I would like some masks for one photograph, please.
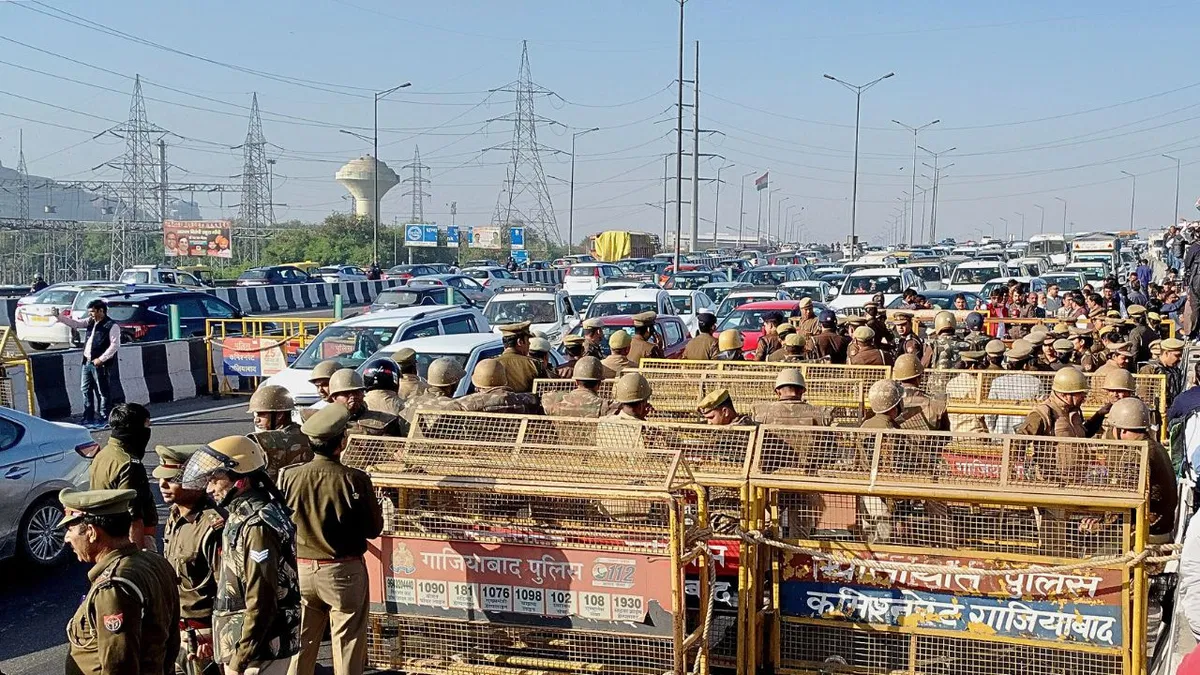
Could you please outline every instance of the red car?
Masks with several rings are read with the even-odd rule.
[[[659,315],[656,321],[656,331],[662,338],[664,346],[664,353],[667,358],[680,358],[685,348],[690,335],[682,319],[675,315]],[[633,335],[633,324],[632,315],[608,315],[600,318],[604,325],[604,333],[603,350],[608,354],[608,339],[616,330],[624,330]],[[577,335],[582,335],[582,326],[578,326],[571,332]]]
[[[665,287],[669,280],[674,274],[675,268],[672,263],[665,268],[658,278],[658,282],[661,287]],[[689,272],[693,271],[706,270],[707,268],[700,265],[680,263],[680,272]]]
[[[778,312],[782,314],[785,320],[789,317],[799,315],[799,301],[789,300],[775,300],[746,303],[740,306],[723,319],[717,327],[717,334],[728,329],[736,329],[741,332],[744,340],[743,349],[744,354],[747,359],[753,359],[758,342],[763,333],[762,320],[763,316],[772,312]]]

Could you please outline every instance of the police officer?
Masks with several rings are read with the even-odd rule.
[[[866,318],[865,325],[873,329],[875,337],[874,346],[891,351],[895,345],[895,338],[888,327],[885,314],[881,309],[882,297],[878,295],[863,305]]]
[[[967,343],[969,351],[983,351],[990,338],[983,330],[985,323],[983,315],[978,312],[972,311],[967,316],[965,322],[966,333],[963,337],[963,341]]]
[[[635,367],[640,364],[643,358],[664,358],[664,352],[658,340],[655,330],[655,324],[657,317],[657,312],[649,311],[632,316],[634,332],[627,358],[634,363]]]
[[[365,402],[365,383],[362,376],[352,369],[343,369],[334,373],[330,380],[329,387],[333,402],[342,403],[351,411],[350,423],[347,428],[347,434],[362,434],[374,436],[403,436],[407,430],[405,421],[396,415],[368,409]]]
[[[1055,373],[1052,384],[1052,392],[1047,400],[1040,403],[1027,415],[1023,423],[1016,428],[1016,433],[1034,436],[1052,436],[1070,438],[1082,438],[1087,436],[1081,411],[1081,407],[1086,399],[1089,388],[1087,377],[1077,368],[1063,368]]]
[[[1133,359],[1135,364],[1143,363],[1151,359],[1149,344],[1160,337],[1155,330],[1148,325],[1146,307],[1136,304],[1127,307],[1128,321],[1134,323],[1128,334],[1127,340],[1133,353]]]
[[[417,369],[418,365],[416,351],[410,348],[403,348],[396,351],[393,355],[393,359],[399,368],[399,381],[396,389],[401,399],[405,401],[424,392],[427,387],[426,382],[419,377]]]
[[[609,339],[610,354],[601,361],[602,365],[613,374],[605,377],[614,377],[626,369],[634,369],[636,365],[628,357],[632,340],[628,333],[618,328],[612,334]]]
[[[584,357],[574,366],[573,377],[576,387],[568,392],[554,391],[542,396],[542,405],[547,415],[588,418],[599,418],[604,409],[604,400],[596,393],[603,378],[603,365],[594,357]]]
[[[1062,338],[1058,338],[1051,343],[1050,350],[1047,354],[1048,364],[1050,370],[1056,372],[1062,368],[1074,365],[1075,348],[1073,343],[1068,339]]]
[[[904,428],[933,431],[950,431],[950,426],[945,397],[926,394],[921,389],[924,372],[924,368],[917,357],[912,354],[902,354],[896,361],[892,370],[892,377],[903,389],[903,402],[901,415],[896,422]]]
[[[847,359],[847,351],[850,341],[848,337],[837,332],[837,319],[835,313],[830,310],[824,310],[818,318],[821,329],[810,341],[809,351],[813,359],[819,361],[826,361],[837,364],[845,364]]]
[[[302,428],[313,448],[314,458],[305,464],[291,466],[281,472],[279,484],[296,526],[297,558],[301,599],[300,651],[292,657],[289,675],[310,675],[314,672],[318,651],[326,628],[330,629],[334,671],[337,675],[357,675],[363,672],[366,662],[369,607],[367,570],[363,559],[368,541],[378,536],[383,530],[383,515],[370,478],[364,471],[341,464],[340,455],[346,444],[345,431],[351,414],[344,405],[335,403],[325,408],[306,421]]]
[[[179,629],[180,605],[175,573],[167,561],[155,553],[140,550],[129,538],[132,504],[138,493],[129,489],[110,489],[78,491],[67,488],[58,493],[65,514],[56,527],[65,529],[64,538],[79,560],[94,565],[88,572],[89,589],[67,626],[69,649],[65,673],[120,675],[131,673],[164,673],[172,671],[180,647]]]
[[[555,369],[554,375],[560,379],[567,379],[572,377],[574,366],[583,355],[584,339],[580,336],[571,334],[563,338],[563,348],[568,358],[564,363]]]
[[[799,320],[797,324],[796,330],[798,334],[805,337],[814,336],[820,333],[822,328],[819,318],[815,313],[813,302],[811,298],[805,297],[799,301]]]
[[[1178,505],[1178,493],[1173,462],[1169,453],[1151,433],[1151,416],[1148,407],[1139,398],[1129,397],[1113,403],[1109,416],[1111,428],[1104,434],[1104,438],[1126,441],[1143,441],[1149,444],[1149,488],[1148,519],[1150,541],[1157,544],[1168,543],[1174,531]]]
[[[759,339],[755,351],[755,361],[764,362],[773,353],[783,347],[777,331],[778,326],[784,321],[783,313],[776,311],[770,311],[763,315],[762,320],[763,333]]]
[[[603,330],[604,326],[603,320],[599,318],[590,318],[582,322],[582,332],[585,342],[584,351],[584,355],[591,356],[602,359],[608,355],[606,350]]]
[[[1038,371],[1039,368],[1034,358],[1033,349],[1031,343],[1024,339],[1016,339],[1009,348],[1005,351],[1005,370],[1016,371]]]
[[[892,358],[897,358],[901,355],[906,354],[914,355],[919,359],[923,359],[926,347],[923,340],[913,332],[912,324],[914,316],[911,312],[905,311],[892,312],[895,338],[895,345]]]
[[[519,414],[542,414],[542,408],[537,396],[533,394],[513,391],[508,385],[506,366],[497,358],[484,360],[476,365],[471,379],[476,391],[457,400],[463,410],[470,412],[512,413]]]
[[[999,339],[992,339],[985,344],[986,370],[1005,370],[1003,361],[1006,350],[1005,343]]]
[[[708,425],[716,426],[739,425],[750,425],[754,422],[748,415],[737,413],[727,388],[717,388],[701,398],[697,405],[697,410],[705,419]]]
[[[300,596],[296,558],[296,530],[282,496],[265,473],[265,453],[245,436],[229,436],[204,445],[187,461],[182,480],[184,487],[198,489],[203,486],[216,504],[228,511],[222,538],[221,567],[213,615],[214,661],[224,665],[226,674],[256,672],[262,675],[281,675],[287,671],[289,658],[299,652]]]
[[[1160,342],[1160,355],[1147,363],[1138,371],[1142,374],[1160,374],[1165,376],[1166,382],[1166,403],[1168,408],[1184,387],[1184,376],[1180,364],[1185,343],[1175,338],[1168,338]]]
[[[557,376],[549,357],[552,347],[548,340],[541,337],[535,336],[530,338],[529,357],[540,365],[547,375],[547,377],[552,377]]]
[[[717,322],[716,318],[711,309],[703,308],[697,312],[698,334],[690,339],[684,350],[682,358],[686,360],[700,361],[715,360],[718,352],[717,340],[713,335]]]
[[[362,377],[365,388],[363,400],[368,410],[396,416],[401,415],[406,401],[398,392],[400,374],[399,367],[396,362],[389,358],[378,358],[363,364]]]
[[[745,360],[743,352],[744,340],[740,332],[735,329],[728,329],[721,332],[718,338],[718,353],[715,360],[734,361],[741,361]]]
[[[872,384],[868,392],[868,402],[874,415],[860,424],[860,428],[885,429],[896,429],[900,428],[896,420],[900,416],[903,393],[899,384],[891,380],[881,379]]]
[[[311,457],[308,440],[300,431],[300,426],[293,421],[294,400],[284,386],[265,384],[260,386],[251,397],[249,411],[253,414],[255,431],[248,436],[262,447],[267,456],[267,473],[273,481],[281,468],[288,465],[308,461]]]
[[[804,399],[806,388],[805,380],[800,370],[795,368],[788,368],[780,371],[776,378],[774,390],[778,400],[756,403],[753,409],[753,420],[760,424],[800,426],[828,426],[831,422],[831,417],[827,411],[807,403]]]
[[[151,432],[150,412],[143,406],[136,403],[123,403],[114,407],[109,417],[111,433],[105,445],[93,458],[89,468],[89,486],[91,490],[112,489],[133,489],[137,496],[130,502],[131,528],[128,533],[130,541],[142,548],[156,550],[155,536],[158,522],[157,508],[143,462]]]
[[[797,363],[805,361],[805,337],[795,332],[789,332],[783,339],[783,348],[773,353],[768,357],[767,362]]]
[[[217,592],[217,577],[220,567],[219,554],[224,521],[203,489],[186,489],[180,483],[183,467],[200,446],[159,446],[155,448],[160,462],[151,475],[157,480],[164,502],[169,506],[163,536],[164,556],[178,576],[180,608],[179,630],[181,646],[174,671],[177,675],[187,675],[204,672],[212,662],[213,651],[212,624],[213,603]]]
[[[1133,396],[1136,390],[1133,375],[1123,370],[1110,370],[1103,378],[1102,387],[1111,399],[1099,407],[1084,423],[1085,430],[1088,437],[1097,437],[1104,428],[1106,419],[1112,407],[1118,401]]]
[[[404,419],[411,425],[419,411],[462,411],[462,406],[453,397],[461,379],[466,375],[463,368],[454,358],[442,357],[433,361],[428,368],[427,377],[428,389],[423,393],[415,396],[406,403],[403,415]]]
[[[613,402],[616,408],[615,417],[619,419],[625,419],[645,421],[652,410],[649,400],[653,394],[650,384],[640,373],[632,372],[621,376],[613,387]]]
[[[335,372],[344,368],[336,359],[328,359],[318,363],[310,373],[309,381],[317,390],[319,400],[308,409],[310,414],[331,401],[328,386],[330,379]]]
[[[1108,351],[1108,360],[1095,372],[1098,374],[1104,374],[1113,369],[1132,372],[1131,365],[1133,357],[1133,353],[1128,342],[1124,342],[1110,344]]]
[[[849,365],[891,366],[893,361],[891,354],[880,348],[873,346],[876,342],[876,331],[869,326],[865,325],[855,329],[853,333],[853,342],[854,355],[848,359]]]
[[[923,366],[941,369],[953,369],[959,366],[961,352],[969,349],[969,344],[958,339],[956,335],[957,327],[957,321],[954,314],[948,311],[942,311],[935,314],[933,327],[935,336],[927,346],[921,362]]]
[[[1102,365],[1103,359],[1093,348],[1094,334],[1089,328],[1079,328],[1074,326],[1069,329],[1070,337],[1075,348],[1073,362],[1083,373],[1093,373]]]
[[[526,321],[518,323],[499,326],[505,351],[495,359],[504,365],[507,376],[508,385],[513,392],[522,393],[532,392],[533,379],[549,377],[544,367],[529,357],[530,331],[531,322]]]

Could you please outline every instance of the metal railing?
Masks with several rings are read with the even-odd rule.
[[[251,393],[261,380],[286,368],[317,334],[338,319],[327,318],[273,316],[261,318],[211,319],[206,320],[207,372],[210,383],[210,390],[216,394]]]

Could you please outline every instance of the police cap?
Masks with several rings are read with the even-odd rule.
[[[350,419],[350,411],[344,404],[334,402],[320,409],[307,419],[301,427],[301,432],[312,440],[322,443],[330,441],[343,435]]]
[[[59,500],[64,508],[64,517],[56,524],[58,528],[68,527],[86,516],[98,516],[128,513],[130,503],[137,495],[136,491],[129,489],[107,489],[82,491],[69,488],[59,491]]]

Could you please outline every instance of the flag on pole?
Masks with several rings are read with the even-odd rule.
[[[769,184],[769,170],[761,176],[755,179],[755,187],[757,191],[761,191],[768,188]]]

